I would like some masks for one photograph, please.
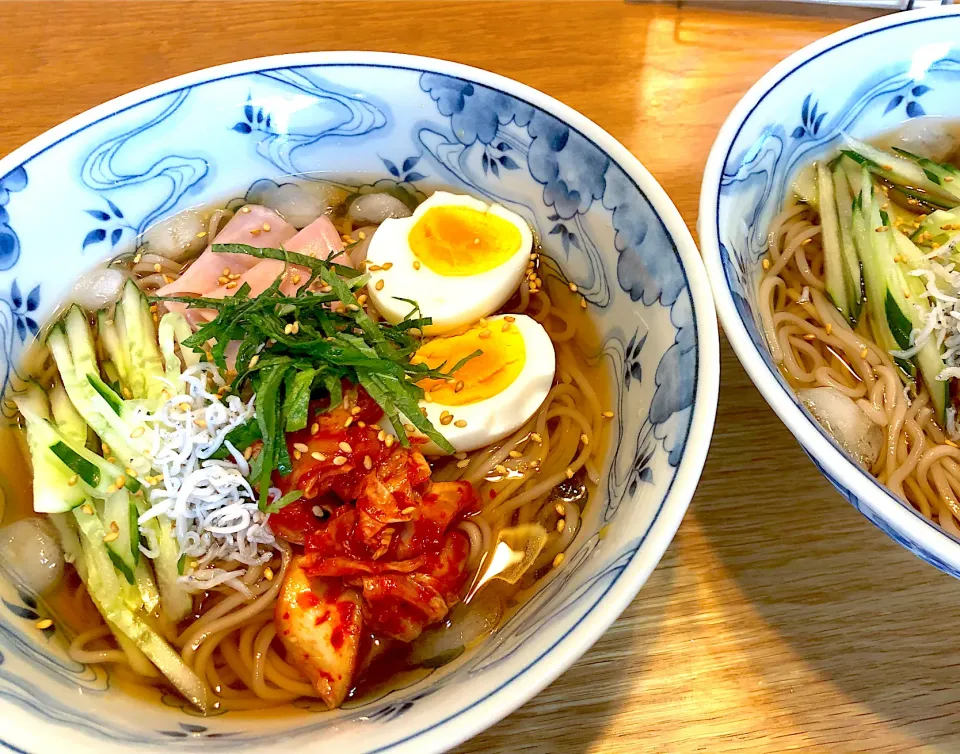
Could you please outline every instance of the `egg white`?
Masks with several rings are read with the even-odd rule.
[[[421,400],[419,404],[432,424],[453,446],[457,452],[469,452],[492,444],[516,431],[538,410],[552,387],[556,369],[556,358],[553,344],[543,326],[528,316],[516,314],[487,318],[491,330],[501,326],[505,316],[511,316],[524,342],[525,354],[523,367],[513,382],[497,394],[471,404],[453,406],[441,403]],[[437,445],[418,432],[413,432],[414,447],[426,455],[446,455]],[[464,427],[458,427],[453,423],[442,425],[440,419],[445,410],[453,415],[454,420],[464,420],[468,424]],[[385,430],[394,433],[387,420],[384,424]]]
[[[473,197],[437,191],[419,206],[410,218],[384,220],[371,239],[367,253],[367,265],[375,267],[370,273],[368,292],[371,302],[387,321],[397,323],[410,313],[411,305],[394,297],[416,301],[423,316],[432,317],[434,323],[425,330],[428,335],[442,334],[472,323],[498,310],[517,290],[524,275],[533,244],[532,232],[523,218],[499,205],[489,205]],[[440,206],[464,206],[500,217],[515,226],[520,234],[520,242],[516,251],[501,264],[487,271],[468,276],[444,276],[430,269],[422,262],[417,270],[413,262],[418,261],[408,242],[408,235],[420,218],[432,208]],[[387,270],[375,269],[385,264],[391,265]],[[376,289],[382,280],[381,290]]]

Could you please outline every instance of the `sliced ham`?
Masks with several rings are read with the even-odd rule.
[[[260,248],[279,248],[297,235],[297,231],[273,210],[257,205],[247,205],[235,214],[214,239],[215,244],[241,243]],[[206,296],[219,287],[219,279],[227,268],[234,274],[242,274],[261,263],[255,258],[247,255],[217,253],[208,248],[178,279],[158,290],[157,295],[161,296],[189,294]]]
[[[298,232],[283,246],[286,250],[303,254],[316,258],[325,259],[332,254],[342,250],[342,242],[339,234],[328,217],[322,216]],[[216,287],[204,295],[214,298],[221,298],[231,295],[235,289],[246,283],[250,288],[250,296],[257,296],[269,287],[284,270],[285,262],[278,260],[263,260],[248,268],[230,289],[225,286]],[[280,290],[286,295],[294,295],[309,278],[309,271],[302,267],[291,264],[287,271]],[[338,263],[349,265],[349,258],[344,255],[337,258]]]

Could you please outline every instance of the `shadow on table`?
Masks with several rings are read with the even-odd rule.
[[[575,665],[538,695],[500,723],[454,750],[454,754],[554,754],[561,751],[565,754],[578,754],[589,751],[596,740],[611,735],[608,727],[629,694],[631,679],[645,664],[646,653],[655,643],[663,621],[663,612],[672,589],[673,569],[660,567],[652,575],[639,595],[621,617]]]
[[[746,379],[729,348],[724,346],[724,378],[715,440],[698,493],[690,512],[703,532],[714,556],[729,572],[756,612],[787,641],[797,658],[835,686],[840,704],[826,714],[821,706],[803,704],[794,693],[795,677],[778,666],[776,658],[764,667],[763,653],[756,653],[751,671],[763,675],[766,694],[775,694],[775,704],[790,715],[811,740],[829,750],[837,750],[836,732],[859,716],[874,714],[903,734],[927,745],[950,736],[954,745],[960,743],[956,712],[960,696],[960,582],[932,568],[892,542],[844,501],[819,474],[790,435]],[[790,501],[789,506],[778,502],[776,493]]]

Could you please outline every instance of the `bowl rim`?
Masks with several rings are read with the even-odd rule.
[[[38,135],[0,160],[0,177],[78,132],[119,113],[182,88],[264,70],[318,66],[371,66],[435,72],[480,83],[532,104],[584,134],[624,170],[637,185],[663,223],[677,249],[693,308],[698,365],[693,407],[682,458],[635,553],[586,614],[559,639],[492,691],[408,736],[367,752],[412,752],[421,753],[447,750],[493,725],[541,691],[585,653],[630,604],[660,560],[674,536],[698,484],[712,436],[719,392],[719,338],[714,301],[702,259],[691,233],[669,196],[643,164],[606,130],[564,103],[528,85],[483,69],[437,58],[388,52],[340,51],[332,52],[305,52],[253,58],[201,69],[139,88],[93,107]]]
[[[845,45],[892,28],[898,28],[960,15],[960,5],[896,13],[850,26],[814,42],[791,54],[760,78],[741,98],[723,123],[708,157],[701,188],[698,222],[698,232],[704,259],[723,331],[748,375],[763,397],[819,468],[831,481],[840,480],[858,500],[865,502],[879,517],[923,546],[955,575],[960,576],[960,542],[901,500],[844,454],[812,418],[802,411],[795,398],[778,380],[750,336],[733,300],[720,256],[719,215],[720,188],[724,167],[743,127],[760,103],[784,81],[812,61]]]

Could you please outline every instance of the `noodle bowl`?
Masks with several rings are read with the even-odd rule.
[[[408,645],[369,635],[372,657],[386,652],[389,667],[416,667],[416,658],[430,659],[431,647],[449,645],[444,632],[469,645],[491,632],[517,596],[561,564],[580,528],[591,494],[598,484],[609,416],[602,388],[607,378],[583,356],[596,345],[590,321],[573,290],[560,278],[548,259],[537,254],[528,265],[519,287],[501,311],[512,317],[526,314],[545,329],[556,353],[556,376],[537,410],[505,437],[474,450],[432,460],[433,484],[460,483],[473,490],[479,504],[452,527],[467,540],[466,577],[459,595],[467,600],[454,610],[445,624],[428,628],[421,641]],[[199,559],[195,566],[219,575],[205,588],[196,576],[190,616],[178,621],[166,620],[162,612],[154,615],[158,629],[202,684],[208,710],[255,709],[321,696],[305,669],[278,636],[278,601],[295,553],[280,536],[269,540],[274,551],[249,565],[232,560]],[[139,683],[162,684],[166,680],[153,664],[117,644],[116,632],[100,619],[80,583],[67,613],[86,616],[76,620],[69,655],[78,663],[123,666],[123,674]],[[176,285],[196,260],[197,248],[183,262],[144,247],[114,259],[109,268],[129,274],[143,293],[154,294]],[[36,349],[26,361],[39,384],[56,385],[58,366],[47,349]],[[203,394],[215,400],[227,387],[217,372],[200,372]],[[210,238],[231,219],[231,213],[219,209],[203,216]],[[518,565],[504,572],[495,555],[505,546],[515,551]],[[356,232],[348,218],[340,217],[337,228],[347,243]],[[96,351],[107,364],[112,353],[101,332]],[[312,509],[321,520],[337,510],[322,501]],[[363,693],[363,670],[352,693]],[[153,309],[157,323],[165,309],[162,302]]]

